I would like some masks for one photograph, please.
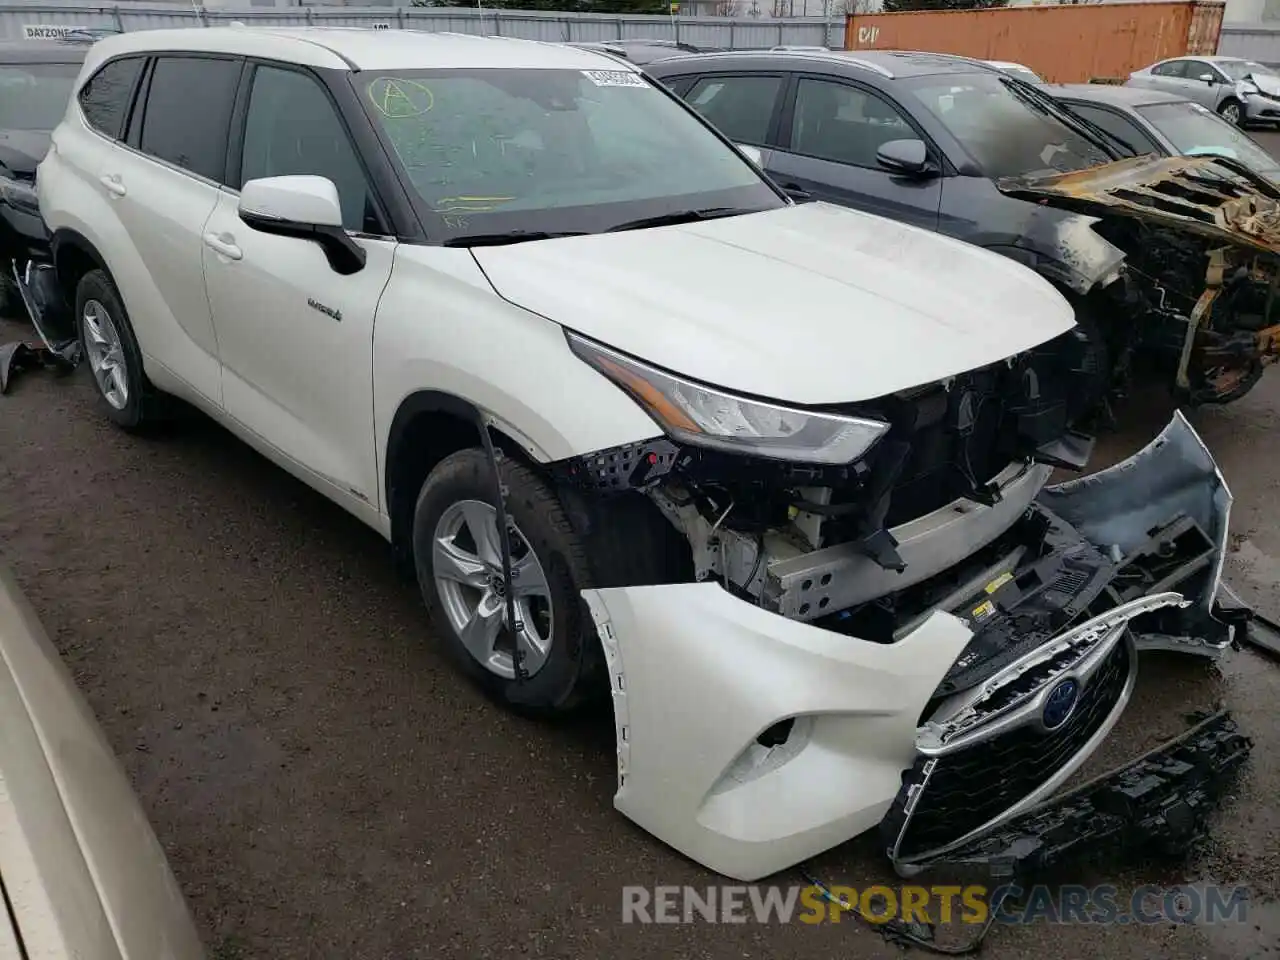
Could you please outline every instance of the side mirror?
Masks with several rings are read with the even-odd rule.
[[[1211,73],[1204,73],[1199,76],[1200,80],[1208,84],[1212,85],[1216,83],[1216,77]]]
[[[886,142],[880,146],[877,152],[877,163],[894,173],[919,176],[928,172],[928,151],[924,142],[918,139],[901,139]]]
[[[754,164],[758,167],[762,167],[763,159],[762,154],[758,147],[745,144],[734,143],[735,147]]]
[[[316,242],[322,249],[332,269],[342,275],[354,274],[365,266],[367,252],[348,235],[342,225],[342,211],[336,187],[329,178],[305,175],[262,178],[248,181],[242,186],[238,209],[240,219],[249,227],[260,232]]]

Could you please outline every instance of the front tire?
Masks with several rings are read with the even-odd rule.
[[[1229,98],[1219,106],[1218,111],[1222,118],[1237,127],[1243,128],[1245,124],[1245,119],[1243,106],[1239,100]]]
[[[573,529],[556,495],[531,469],[506,457],[499,460],[499,477],[508,490],[506,509],[516,529],[510,534],[513,580],[518,618],[522,621],[523,679],[515,678],[513,651],[515,638],[508,622],[502,576],[501,545],[492,468],[484,451],[472,448],[450,455],[432,470],[420,491],[413,518],[413,549],[417,578],[434,630],[459,668],[490,697],[521,712],[546,716],[564,714],[604,691],[603,652],[579,590],[592,585],[587,549]]]
[[[104,270],[91,270],[80,279],[75,292],[76,321],[82,357],[93,377],[100,410],[119,427],[132,431],[143,429],[160,418],[160,396],[145,375],[141,352],[119,292]]]

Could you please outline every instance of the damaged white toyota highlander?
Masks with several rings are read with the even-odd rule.
[[[170,396],[190,402],[387,537],[417,578],[437,635],[465,672],[503,703],[545,716],[612,693],[619,771],[616,807],[661,839],[712,869],[745,880],[767,875],[879,825],[892,861],[906,874],[950,859],[990,859],[1011,845],[1053,857],[1064,817],[1100,838],[1175,802],[1199,810],[1208,776],[1242,757],[1248,744],[1222,716],[1164,748],[1178,754],[1121,816],[1095,792],[1041,805],[1105,739],[1129,700],[1143,646],[1215,655],[1231,643],[1231,622],[1216,603],[1231,498],[1210,455],[1181,417],[1130,462],[1059,487],[1044,486],[1054,467],[1081,468],[1092,444],[1066,421],[1066,399],[1087,362],[1068,304],[1037,274],[999,255],[856,211],[792,202],[738,149],[633,67],[587,50],[515,40],[397,32],[229,28],[128,33],[95,44],[37,181],[58,285],[107,416],[131,430],[164,415]]]

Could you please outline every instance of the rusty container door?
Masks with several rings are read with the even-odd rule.
[[[1012,61],[1024,64],[1051,82],[1087,82],[1093,80],[1123,80],[1131,72],[1161,59],[1191,53],[1203,54],[1215,52],[1225,4],[1216,0],[1188,0],[1181,2],[1101,3],[1012,7],[998,9],[862,14],[847,17],[845,49],[910,50],[955,54],[988,60]]]

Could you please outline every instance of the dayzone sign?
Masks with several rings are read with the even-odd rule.
[[[23,29],[24,39],[59,39],[70,33],[87,30],[87,26],[79,25],[24,24]]]

